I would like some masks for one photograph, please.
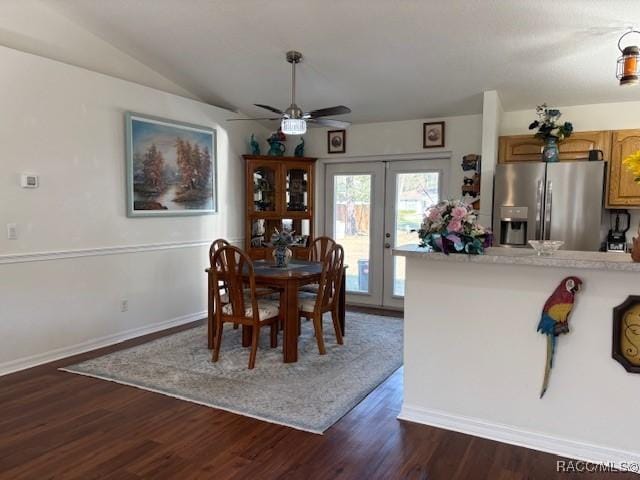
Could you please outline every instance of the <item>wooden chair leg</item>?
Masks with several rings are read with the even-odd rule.
[[[213,349],[212,361],[214,362],[218,361],[221,344],[222,333],[223,331],[223,326],[222,321],[216,320],[215,325],[215,337]]]
[[[276,348],[278,344],[278,325],[279,321],[277,320],[271,324],[270,328],[271,344],[270,343],[271,348]]]
[[[322,332],[321,319],[321,315],[315,315],[313,318],[314,329],[315,331],[315,335],[317,342],[319,353],[322,355],[326,354],[326,351]]]
[[[252,331],[253,329],[251,349],[248,368],[253,369],[255,365],[256,356],[259,342],[260,325],[254,325]]]
[[[211,288],[208,286],[208,313],[207,320],[208,318],[207,327],[207,337],[208,349],[212,349],[214,341],[214,308],[213,304],[214,304],[212,296]]]
[[[340,323],[339,318],[339,314],[337,310],[338,309],[332,309],[331,314],[335,332],[337,342],[339,345],[343,345],[343,340]]]

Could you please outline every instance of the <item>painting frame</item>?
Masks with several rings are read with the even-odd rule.
[[[623,325],[627,313],[631,311],[635,307],[640,306],[640,296],[636,295],[630,295],[624,302],[613,309],[612,347],[612,358],[622,365],[628,373],[640,373],[640,366],[631,362],[624,354],[621,338],[624,326]],[[639,324],[633,324],[634,327]],[[635,348],[637,353],[638,348]]]
[[[445,121],[439,121],[437,122],[427,122],[423,123],[423,148],[445,148]],[[438,137],[434,139],[429,137],[428,131],[429,127],[434,131],[439,133]]]
[[[339,130],[331,130],[327,131],[327,154],[342,154],[346,153],[346,129],[341,129]],[[334,147],[332,140],[334,137],[341,139],[339,147]]]
[[[125,164],[126,214],[128,218],[147,217],[167,217],[190,216],[209,215],[218,213],[217,136],[217,132],[215,128],[131,111],[127,111],[124,116],[125,120]],[[206,196],[206,201],[210,201],[210,207],[201,208],[159,209],[136,208],[136,200],[134,166],[134,125],[135,121],[162,126],[174,129],[195,132],[210,137],[209,143],[210,167],[210,181],[206,181],[211,188],[211,194]]]

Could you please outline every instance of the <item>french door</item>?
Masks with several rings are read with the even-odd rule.
[[[392,257],[392,249],[397,245],[418,243],[417,233],[425,210],[447,196],[449,160],[420,160],[416,161],[362,162],[328,164],[326,168],[326,216],[325,232],[344,247],[347,270],[347,302],[354,304],[402,308],[404,295],[405,257]]]

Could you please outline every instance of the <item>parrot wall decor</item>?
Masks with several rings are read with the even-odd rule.
[[[573,308],[576,293],[580,291],[583,281],[577,277],[572,276],[564,279],[547,300],[544,305],[537,331],[547,336],[547,347],[545,371],[540,397],[541,399],[547,390],[556,347],[557,337],[561,334],[565,334],[569,332],[568,320]]]

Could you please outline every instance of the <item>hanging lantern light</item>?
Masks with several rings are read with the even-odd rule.
[[[622,39],[626,36],[632,33],[640,34],[640,31],[631,29],[621,36],[618,42],[618,47],[622,54],[622,56],[617,59],[617,71],[616,76],[619,80],[619,85],[637,85],[640,81],[639,63],[640,55],[640,50],[638,46],[629,46],[622,48],[621,45]]]

